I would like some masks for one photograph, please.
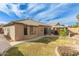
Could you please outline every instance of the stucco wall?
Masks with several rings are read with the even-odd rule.
[[[15,40],[15,26],[13,25],[11,26],[9,26],[3,27],[4,33],[4,35],[9,35],[12,40]]]
[[[45,27],[43,26],[36,26],[33,28],[36,33],[34,34],[30,34],[30,26],[27,25],[27,29],[28,35],[24,35],[24,26],[26,25],[20,24],[15,24],[13,25],[4,27],[4,35],[7,35],[8,33],[7,29],[9,29],[10,36],[12,40],[16,41],[21,40],[26,40],[36,37],[45,35],[44,34],[44,29]],[[47,28],[51,28],[49,27],[47,27]]]
[[[24,25],[22,24],[15,24],[15,32],[16,32],[15,36],[15,40],[24,40]]]
[[[28,35],[24,35],[24,25],[20,24],[16,24],[15,27],[16,28],[15,31],[16,32],[15,37],[16,40],[27,40],[38,36],[38,35],[37,31],[38,33],[37,27],[33,29],[36,30],[36,34],[32,34],[34,35],[30,34],[30,28],[27,24],[27,31]]]
[[[28,29],[28,35],[24,35],[24,39],[26,40],[36,37],[38,37],[38,27],[35,27],[33,28],[35,32],[35,34],[30,34],[30,27],[28,25],[27,29],[28,27],[27,31]]]
[[[39,26],[38,29],[38,36],[40,36],[44,35],[44,27],[43,26]]]

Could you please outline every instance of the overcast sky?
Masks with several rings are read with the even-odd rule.
[[[52,23],[61,22],[59,23],[71,25],[76,23],[77,22],[76,15],[78,15],[79,13],[79,3],[65,3],[67,4],[59,3],[50,3],[52,4],[48,3],[3,3],[1,4],[0,2],[0,23],[5,23],[11,21],[18,20],[22,19],[31,18],[38,21],[46,23]]]

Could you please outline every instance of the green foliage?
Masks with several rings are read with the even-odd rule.
[[[54,41],[58,39],[58,37],[45,37],[43,38],[38,40],[32,41],[30,42],[35,42],[48,44],[49,42]]]
[[[10,52],[5,54],[7,55],[5,56],[9,55],[7,56],[23,56],[23,55],[18,49],[18,47],[13,47],[6,52]]]
[[[60,28],[59,31],[59,35],[62,36],[67,36],[68,34],[68,30],[65,28]]]

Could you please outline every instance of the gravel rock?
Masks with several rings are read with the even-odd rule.
[[[79,55],[79,51],[74,48],[75,47],[64,46],[60,46],[57,48],[57,52],[62,56],[78,56]]]

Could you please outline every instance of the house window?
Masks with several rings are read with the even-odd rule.
[[[31,35],[36,34],[36,27],[32,26],[30,26],[30,33]]]
[[[28,35],[27,28],[28,27],[24,27],[24,35]]]

